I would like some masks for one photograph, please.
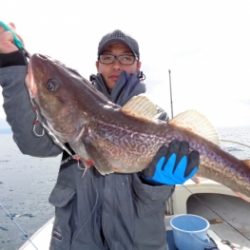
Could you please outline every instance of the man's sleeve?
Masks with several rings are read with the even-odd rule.
[[[35,112],[33,111],[28,92],[25,85],[25,77],[27,73],[27,66],[10,66],[8,67],[0,68],[0,84],[2,87],[3,101],[4,99],[3,107],[5,111],[8,123],[10,124],[13,133],[13,137],[16,143],[20,150],[23,154],[27,154],[33,156],[43,157],[50,156],[54,156],[60,154],[62,151],[52,140],[47,134],[41,137],[36,136],[33,131],[33,124],[36,118]],[[40,131],[42,130],[41,124],[38,126]]]

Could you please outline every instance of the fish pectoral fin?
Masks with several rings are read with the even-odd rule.
[[[92,144],[88,143],[85,145],[86,150],[91,158],[92,160],[93,158],[95,168],[97,169],[100,174],[104,175],[109,174],[114,172],[112,168],[112,167],[108,161],[106,157],[104,157],[102,153],[95,148]]]
[[[159,107],[155,104],[144,94],[140,94],[140,95],[132,97],[121,109],[122,112],[132,116],[143,118],[151,121],[156,118],[159,112]]]
[[[184,128],[203,137],[217,145],[219,145],[219,138],[217,132],[214,127],[208,120],[206,117],[197,111],[193,110],[188,110],[186,111],[181,113],[176,116],[171,120],[168,122],[171,124],[180,127]]]

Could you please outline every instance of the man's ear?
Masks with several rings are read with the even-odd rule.
[[[96,61],[96,66],[98,73],[99,71],[99,61]]]
[[[141,61],[137,61],[137,70],[140,71],[141,67]]]

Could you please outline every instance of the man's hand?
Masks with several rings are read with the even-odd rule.
[[[18,51],[18,49],[16,45],[14,44],[13,39],[13,34],[9,31],[5,31],[3,27],[1,25],[0,27],[0,53],[7,54],[13,52]],[[14,30],[15,28],[13,24],[9,24],[10,27]]]
[[[23,42],[21,38],[16,34],[15,29],[15,27],[12,23],[8,26],[0,21],[0,68],[9,67],[7,66],[23,65],[27,65],[28,62],[27,59],[29,56],[28,52],[23,48]]]
[[[197,173],[199,165],[199,154],[196,150],[189,152],[189,145],[187,141],[182,141],[174,140],[169,144],[169,148],[164,145],[159,149],[154,158],[147,168],[142,172],[142,178],[147,182],[153,184],[162,184],[169,185],[182,184],[186,181],[191,178]]]

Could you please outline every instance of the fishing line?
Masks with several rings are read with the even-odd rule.
[[[231,227],[242,236],[247,240],[250,242],[250,238],[249,238],[240,231],[233,225],[225,219],[224,219],[222,215],[221,215],[212,208],[211,208],[207,202],[205,202],[194,193],[186,186],[184,185],[181,186],[186,189],[190,194],[192,194],[193,198],[194,196],[196,200],[205,207],[209,209],[208,210],[212,211],[215,215],[216,215],[229,226]]]
[[[96,186],[94,184],[96,196],[95,203],[89,217],[80,227],[78,231],[74,237],[73,237],[71,245],[72,245],[73,241],[75,241],[79,236],[81,232],[84,227],[89,221],[94,213],[95,210],[97,206],[99,198],[99,194]],[[91,179],[93,183],[93,176]]]
[[[36,246],[25,231],[14,219],[14,217],[6,207],[0,202],[0,206],[5,213],[6,217],[8,217],[10,220],[20,232],[21,232],[25,239],[29,241],[34,248],[34,249],[38,250],[37,246]]]

